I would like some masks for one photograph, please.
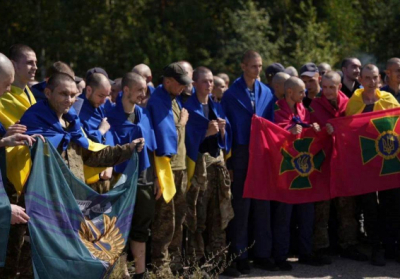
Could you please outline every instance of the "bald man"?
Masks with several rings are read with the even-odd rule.
[[[187,85],[181,95],[177,97],[177,101],[181,107],[182,106],[186,103],[186,102],[195,92],[195,88],[194,88],[192,83],[188,85]],[[187,61],[183,61],[185,60],[177,62],[181,65],[181,66],[187,73],[190,78],[192,79],[193,77],[193,68],[191,64]]]
[[[274,95],[277,101],[284,98],[284,84],[286,80],[290,78],[290,75],[286,73],[282,72],[279,72],[273,77],[271,86],[274,90]]]
[[[147,103],[151,95],[155,90],[155,89],[152,83],[152,73],[150,67],[145,64],[139,64],[135,66],[134,66],[132,70],[132,72],[136,73],[140,75],[144,78],[145,78],[147,86],[147,89],[145,98],[143,98],[140,104],[138,105],[144,108],[147,106]]]
[[[11,86],[14,80],[14,68],[12,63],[4,54],[0,53],[0,96],[7,92],[11,91]]]
[[[250,267],[248,259],[248,253],[244,252],[249,245],[248,241],[249,223],[250,214],[254,217],[254,227],[251,231],[254,235],[255,245],[254,247],[255,265],[267,270],[276,270],[276,266],[270,260],[271,255],[272,235],[270,227],[270,203],[267,201],[247,199],[243,199],[243,191],[248,167],[249,153],[250,130],[252,115],[256,115],[273,121],[273,114],[274,98],[269,88],[257,79],[262,71],[262,59],[259,53],[253,50],[249,50],[244,53],[241,62],[242,76],[235,80],[228,90],[225,92],[221,102],[223,109],[231,125],[233,137],[232,148],[232,156],[228,162],[228,169],[230,169],[233,182],[231,187],[233,198],[232,203],[235,215],[229,226],[228,233],[228,237],[231,243],[230,249],[234,254],[239,255],[236,262],[237,270],[242,274],[250,274]]]
[[[290,75],[291,76],[298,77],[298,73],[295,67],[291,66],[290,66],[286,68],[284,72]]]
[[[225,83],[227,88],[229,88],[230,80],[229,76],[225,73],[221,73],[217,74],[217,76],[224,80]]]
[[[224,93],[227,89],[227,87],[225,81],[221,78],[217,76],[214,76],[213,78],[214,82],[214,86],[211,92],[213,101],[216,102],[220,103]]]
[[[329,263],[322,258],[315,257],[312,252],[312,245],[314,213],[314,203],[299,204],[295,205],[278,202],[273,202],[274,212],[273,225],[273,237],[274,241],[273,252],[274,258],[277,265],[281,270],[291,270],[292,266],[287,260],[290,241],[290,226],[292,213],[294,215],[294,219],[299,229],[299,263],[308,265],[317,266]],[[313,128],[316,132],[320,131],[320,126],[316,123],[310,123],[310,116],[308,110],[303,106],[302,102],[305,95],[305,85],[303,81],[296,77],[291,77],[285,81],[284,86],[285,98],[281,99],[276,102],[275,117],[275,123],[295,135],[300,134],[304,128]]]
[[[385,91],[390,93],[395,97],[397,101],[400,101],[400,59],[398,58],[392,58],[387,61],[386,66],[386,71],[385,71],[387,78],[387,85],[385,86],[380,89],[381,91]]]
[[[115,103],[118,96],[122,89],[121,84],[122,78],[118,78],[114,80],[114,84],[111,87],[111,91],[110,98],[112,103]]]
[[[79,115],[83,128],[86,134],[92,141],[110,146],[114,146],[113,136],[109,130],[111,125],[108,123],[104,106],[105,103],[109,97],[111,92],[111,86],[108,78],[104,74],[98,73],[93,73],[87,77],[86,81],[87,85],[85,89],[85,94],[82,96],[83,102]],[[110,189],[110,181],[112,174],[112,168],[108,168],[100,174],[99,181],[88,185],[100,194],[108,192]]]
[[[324,63],[320,63],[318,66],[318,69],[321,76],[323,76],[327,71],[331,71],[332,70],[330,65],[328,63],[322,62]]]

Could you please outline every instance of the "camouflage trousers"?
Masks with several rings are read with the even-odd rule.
[[[196,163],[196,168],[191,187],[187,193],[188,215],[186,222],[188,229],[188,233],[187,254],[191,260],[199,260],[205,256],[219,258],[224,256],[223,250],[226,248],[226,235],[225,230],[229,222],[233,217],[233,210],[231,202],[230,181],[229,173],[225,166],[222,156],[214,158],[207,154],[200,155]]]
[[[177,170],[173,172],[176,189],[176,193],[172,200],[167,204],[162,197],[156,203],[156,209],[154,221],[152,227],[152,245],[151,250],[152,264],[158,268],[162,268],[170,266],[173,271],[178,270],[182,268],[182,245],[183,225],[186,214],[186,205],[185,196],[187,185],[187,174],[186,170]]]
[[[20,279],[30,279],[34,278],[31,254],[31,248],[29,242],[24,240],[30,237],[26,236],[28,231],[28,227],[25,223],[20,225],[11,225],[8,242],[5,266],[2,268],[0,268],[0,279],[12,279],[16,278],[18,272],[20,275],[17,277]],[[25,208],[24,195],[17,197],[15,189],[13,185],[9,183],[5,183],[5,188],[11,203],[13,204],[17,204]]]
[[[333,204],[337,212],[338,224],[338,232],[339,244],[341,248],[345,249],[352,245],[354,245],[358,243],[357,239],[358,225],[356,218],[356,203],[354,197],[341,197],[326,201],[316,202],[315,205],[314,239],[314,250],[316,250],[329,247],[328,223],[329,221],[330,209]]]

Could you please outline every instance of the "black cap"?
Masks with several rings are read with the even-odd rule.
[[[265,73],[267,77],[272,77],[276,74],[280,72],[284,72],[285,70],[284,66],[282,64],[278,63],[273,63],[266,68]]]
[[[163,77],[171,77],[175,79],[176,81],[182,85],[188,85],[192,83],[193,82],[191,78],[189,77],[187,72],[184,69],[179,63],[175,62],[176,63],[172,63],[165,67],[163,71]]]
[[[312,77],[317,73],[319,73],[318,67],[313,63],[308,63],[304,65],[300,68],[300,76],[304,76],[303,75],[307,76]]]
[[[103,74],[109,81],[111,85],[114,85],[115,83],[113,80],[109,79],[109,77],[106,71],[102,68],[98,67],[94,67],[94,68],[88,70],[86,74],[86,81],[87,81],[89,77],[95,73]]]

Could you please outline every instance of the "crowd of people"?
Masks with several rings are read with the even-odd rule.
[[[327,249],[331,246],[329,233],[335,233],[329,226],[331,207],[335,212],[339,256],[358,261],[370,261],[373,265],[384,266],[387,259],[397,259],[400,263],[400,189],[395,189],[353,197],[344,197],[326,201],[293,205],[280,202],[242,198],[248,168],[251,119],[254,114],[269,120],[294,134],[300,134],[303,129],[326,130],[333,135],[335,130],[327,121],[333,118],[399,107],[400,93],[400,58],[391,58],[386,62],[385,78],[374,64],[362,65],[358,58],[344,58],[339,71],[335,71],[326,63],[316,65],[310,62],[302,66],[298,71],[292,66],[285,68],[277,62],[265,68],[266,85],[259,80],[264,67],[262,58],[257,52],[249,50],[244,53],[241,62],[242,75],[232,82],[224,72],[214,75],[210,69],[200,66],[194,69],[188,61],[174,62],[165,67],[158,86],[154,87],[151,69],[146,64],[138,64],[121,78],[111,80],[104,68],[95,67],[87,71],[85,78],[78,77],[67,63],[59,61],[52,64],[42,82],[35,82],[37,63],[35,51],[28,46],[19,44],[11,46],[8,57],[0,53],[0,109],[1,135],[0,146],[31,145],[38,139],[45,141],[46,134],[60,135],[55,147],[72,173],[99,193],[106,193],[112,189],[118,175],[122,174],[133,151],[139,153],[139,171],[137,194],[128,247],[133,255],[135,268],[134,278],[144,278],[150,263],[145,258],[150,258],[151,266],[172,275],[182,273],[185,259],[202,263],[212,255],[219,264],[226,256],[235,259],[232,264],[224,268],[227,276],[236,277],[251,272],[250,257],[255,267],[271,271],[290,271],[293,267],[287,259],[293,245],[300,264],[319,266],[331,264]],[[27,227],[30,218],[24,211],[24,192],[8,181],[4,186],[11,203],[12,212],[10,236],[5,267],[0,269],[0,278],[33,278]],[[85,177],[84,166],[107,168],[94,178]],[[359,242],[366,237],[372,252],[370,257],[359,250]],[[96,149],[95,144],[84,144],[83,137],[108,147]],[[358,103],[357,110],[348,108],[354,103]],[[267,175],[268,170],[259,170]]]

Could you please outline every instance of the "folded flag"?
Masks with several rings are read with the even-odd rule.
[[[400,161],[399,157],[400,147],[400,127],[399,123],[400,113],[400,108],[393,109],[361,114],[335,119],[329,121],[334,128],[334,150],[331,161],[331,169],[332,175],[331,180],[332,196],[351,196],[400,187]]]
[[[312,129],[304,129],[304,132],[300,135],[295,136],[273,123],[257,116],[253,116],[252,121],[249,151],[249,164],[243,197],[264,200],[274,200],[282,202],[295,204],[325,200],[330,199],[329,184],[329,168],[327,151],[331,143],[330,138],[326,131],[316,132]]]
[[[29,225],[30,238],[35,277],[36,279],[65,278],[108,278],[116,261],[122,253],[128,238],[136,196],[138,164],[137,154],[134,153],[124,173],[111,191],[105,194],[99,194],[82,182],[72,174],[50,141],[44,143],[39,139],[32,149],[33,166],[26,187],[25,199],[27,213],[30,217]]]

